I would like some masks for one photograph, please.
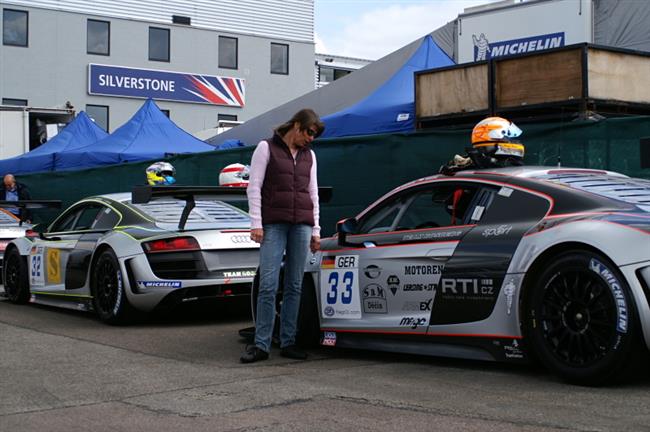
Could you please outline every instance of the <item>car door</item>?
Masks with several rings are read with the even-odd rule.
[[[30,285],[33,293],[63,293],[67,290],[81,288],[84,283],[74,283],[70,283],[70,276],[74,274],[75,267],[79,267],[78,262],[84,262],[88,263],[94,246],[103,232],[94,229],[101,221],[107,217],[106,211],[114,211],[98,202],[84,202],[70,208],[53,223],[47,233],[35,243],[30,252]],[[67,272],[72,269],[71,273]]]
[[[320,286],[323,327],[328,327],[328,319],[332,327],[367,329],[383,332],[417,334],[426,332],[434,299],[435,290],[447,261],[452,255],[458,243],[473,226],[472,217],[473,202],[482,188],[479,184],[466,181],[435,181],[430,183],[417,185],[392,195],[359,217],[357,233],[346,236],[346,248],[324,253],[321,264]]]

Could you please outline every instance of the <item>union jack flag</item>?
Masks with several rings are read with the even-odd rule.
[[[211,104],[243,107],[245,104],[245,94],[244,79],[227,77],[196,75],[187,75],[186,77],[190,86],[183,89],[204,101]]]

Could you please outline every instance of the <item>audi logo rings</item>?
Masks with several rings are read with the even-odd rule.
[[[243,235],[233,235],[229,238],[233,243],[238,244],[251,243],[252,241],[250,237],[250,235],[245,235],[241,234]]]

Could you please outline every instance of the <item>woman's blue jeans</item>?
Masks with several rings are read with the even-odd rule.
[[[305,266],[309,251],[312,229],[310,225],[281,223],[263,225],[264,235],[260,249],[259,292],[257,300],[256,319],[255,345],[266,352],[270,352],[272,335],[275,319],[275,304],[279,281],[279,277],[283,256],[286,252],[282,306],[281,310],[280,343],[281,348],[295,344],[297,321],[300,304],[301,289]]]

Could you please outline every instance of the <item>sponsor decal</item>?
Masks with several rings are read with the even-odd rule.
[[[427,319],[423,317],[403,317],[401,320],[399,325],[409,327],[413,329],[417,329],[420,326],[426,325]]]
[[[335,346],[336,344],[336,332],[324,332],[324,336],[323,338],[322,345],[327,346]]]
[[[394,296],[399,288],[400,281],[399,278],[395,275],[390,275],[387,279],[387,286]]]
[[[44,261],[44,257],[43,257],[45,249],[41,246],[35,246],[31,248],[29,260],[30,272],[30,286],[42,286],[45,284]]]
[[[253,270],[245,270],[241,271],[224,271],[222,275],[226,278],[250,277],[254,277],[257,271]]]
[[[358,269],[359,255],[342,255],[333,257],[333,265],[331,260],[323,261],[330,268],[322,268],[320,276],[320,296],[323,316],[344,319],[360,319],[362,314],[358,276]]]
[[[249,234],[237,234],[230,236],[231,243],[240,244],[245,244],[252,243],[252,241]]]
[[[483,214],[485,207],[481,206],[476,206],[472,214],[471,219],[472,221],[476,221],[480,220]]]
[[[196,74],[112,66],[93,64],[89,64],[88,72],[89,78],[88,93],[101,95],[121,97],[146,98],[237,107],[243,107],[245,103],[245,80],[240,78]]]
[[[592,258],[590,262],[590,269],[600,275],[609,286],[615,300],[617,311],[617,331],[621,333],[627,333],[628,323],[628,316],[627,305],[624,293],[619,281],[607,267],[596,259]]]
[[[505,345],[503,346],[505,357],[509,359],[515,358],[516,359],[520,359],[524,358],[524,355],[517,340],[515,339],[514,338],[511,345]]]
[[[404,275],[436,275],[441,274],[444,267],[443,265],[437,265],[428,264],[424,265],[410,265],[404,267]]]
[[[387,313],[387,303],[385,293],[385,289],[377,284],[370,284],[363,289],[363,309],[365,313]]]
[[[405,234],[402,239],[404,241],[425,240],[436,239],[445,239],[459,237],[462,233],[462,231],[429,231],[425,232],[410,233]]]
[[[415,284],[404,284],[403,287],[403,291],[407,292],[410,291],[430,291],[434,290],[435,286],[436,285],[432,283],[430,284],[421,284],[417,283]]]
[[[506,235],[511,231],[512,227],[511,225],[499,225],[501,226],[491,228],[487,228],[482,232],[482,236],[487,237],[485,238],[492,237]]]
[[[61,284],[60,253],[60,249],[47,249],[47,284]]]
[[[379,277],[381,274],[382,269],[379,267],[375,265],[369,265],[364,269],[364,273],[367,277],[371,279],[375,279]]]
[[[333,269],[335,264],[335,258],[333,257],[326,257],[324,256],[321,261],[321,268],[326,269]]]
[[[141,288],[182,288],[182,281],[137,281],[138,287]]]
[[[510,197],[512,194],[514,189],[503,186],[498,192],[497,195],[506,197]]]
[[[516,286],[513,279],[512,278],[504,285],[503,292],[506,297],[507,315],[510,315],[513,302],[513,298],[516,290]]]
[[[494,284],[492,279],[458,278],[442,278],[440,282],[440,294],[445,298],[472,300],[490,300],[494,295]]]
[[[432,304],[434,299],[430,297],[430,299],[423,301],[408,301],[403,304],[402,311],[415,311],[424,312],[431,311]]]
[[[491,43],[484,33],[477,35],[472,35],[474,47],[474,61],[481,61],[504,56],[527,53],[561,47],[565,45],[565,33],[562,32],[540,35],[531,37],[494,42]]]

